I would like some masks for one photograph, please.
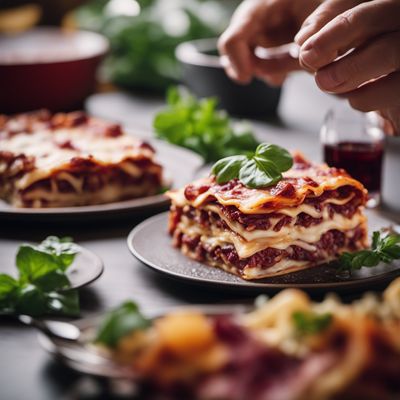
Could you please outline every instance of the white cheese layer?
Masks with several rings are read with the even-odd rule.
[[[258,230],[256,239],[247,240],[231,230],[223,230],[211,225],[210,231],[206,232],[200,225],[184,216],[178,226],[183,232],[192,236],[196,235],[200,235],[202,240],[207,243],[212,247],[219,246],[226,244],[233,244],[240,258],[247,258],[269,247],[280,249],[285,249],[292,245],[297,245],[309,251],[317,250],[312,244],[319,241],[323,234],[332,229],[337,229],[343,231],[350,230],[366,223],[366,218],[360,211],[350,219],[344,217],[340,214],[335,214],[332,219],[325,220],[320,224],[306,228],[298,226],[288,228],[279,232]],[[264,236],[260,234],[264,231]]]

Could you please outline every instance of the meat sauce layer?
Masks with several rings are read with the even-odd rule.
[[[359,227],[354,229],[350,237],[343,232],[334,229],[326,232],[322,235],[319,241],[312,244],[316,247],[316,251],[310,251],[296,245],[292,245],[285,249],[268,248],[258,252],[250,257],[244,259],[240,259],[233,244],[228,244],[223,246],[209,247],[201,242],[199,235],[194,236],[190,236],[182,232],[178,229],[173,233],[174,245],[179,248],[185,246],[189,249],[191,253],[198,261],[203,262],[209,260],[229,265],[234,267],[240,272],[247,268],[261,267],[265,269],[270,267],[284,259],[289,259],[295,261],[304,261],[316,263],[324,259],[328,256],[337,256],[343,248],[347,248],[351,250],[358,250],[358,244],[365,236],[365,231]]]
[[[322,223],[323,217],[314,217],[304,212],[299,213],[296,217],[291,217],[278,212],[273,212],[266,214],[244,214],[234,206],[225,206],[215,203],[208,203],[219,207],[226,219],[239,224],[247,231],[260,230],[271,230],[278,232],[284,227],[293,223],[294,218],[295,220],[294,225],[305,228]],[[212,225],[216,226],[222,229],[230,229],[217,213],[199,208],[195,208],[188,205],[184,207],[173,206],[171,209],[171,223],[170,230],[173,231],[183,215],[194,221],[203,228],[208,228]],[[363,201],[362,197],[354,195],[351,200],[342,205],[332,204],[331,203],[321,204],[326,198],[312,204],[319,213],[323,207],[328,208],[329,218],[333,218],[335,214],[339,214],[347,218],[351,219],[359,209]],[[344,195],[338,191],[335,191],[337,195]],[[349,196],[348,192],[346,196],[341,198],[345,198]],[[333,197],[337,199],[342,197]]]

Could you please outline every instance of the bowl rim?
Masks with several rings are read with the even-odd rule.
[[[203,53],[206,51],[217,50],[217,38],[207,38],[205,39],[200,39],[184,42],[178,45],[175,51],[176,58],[182,63],[199,66],[204,66],[214,68],[222,68],[221,57]]]
[[[91,41],[90,49],[85,48],[82,55],[82,51],[79,55],[73,51],[63,56],[52,59],[51,56],[40,58],[34,60],[30,59],[20,59],[17,61],[5,60],[0,53],[0,67],[32,66],[39,65],[48,65],[61,64],[86,60],[93,59],[104,56],[109,51],[110,47],[108,39],[104,36],[98,33],[86,30],[80,30],[52,27],[35,27],[23,32],[15,34],[6,34],[0,36],[0,46],[2,41],[14,40],[12,38],[18,38],[23,40],[24,37],[34,34],[47,34],[57,36],[75,36],[79,40],[84,37]]]

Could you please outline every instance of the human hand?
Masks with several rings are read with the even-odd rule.
[[[233,79],[241,83],[248,83],[254,77],[258,77],[274,85],[281,85],[289,72],[300,68],[298,59],[293,57],[288,53],[277,53],[266,58],[261,58],[255,54],[255,48],[260,47],[269,48],[291,43],[296,33],[307,16],[320,4],[320,0],[245,0],[235,12],[228,28],[222,35],[219,41],[218,46],[220,53],[224,58],[224,66],[228,75]]]
[[[371,1],[351,0],[328,0],[320,5],[304,22],[302,28],[295,38],[296,43],[301,45],[299,59],[301,64],[305,69],[314,72],[317,85],[323,90],[347,98],[351,106],[356,109],[364,112],[377,111],[391,123],[387,133],[400,134],[400,0],[375,0]]]

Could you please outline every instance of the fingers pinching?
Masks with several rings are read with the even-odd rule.
[[[252,77],[252,67],[251,65],[252,53],[245,40],[237,34],[231,34],[228,29],[220,38],[218,42],[218,49],[221,55],[225,56],[224,67],[228,75],[233,79],[241,83],[246,83],[250,81]]]
[[[361,84],[394,72],[400,70],[400,30],[399,32],[382,35],[344,57],[317,71],[315,76],[318,86],[323,90],[335,93],[342,93],[357,89]]]
[[[306,18],[299,32],[295,35],[294,41],[300,46],[310,37],[321,29],[321,28],[338,15],[349,9],[354,7],[359,4],[365,0],[331,0],[324,2],[312,13]]]
[[[301,47],[300,52],[300,61],[301,65],[310,70],[315,71],[331,63],[339,56],[344,54],[348,51],[363,44],[367,41],[381,34],[399,29],[400,25],[400,2],[396,0],[388,1],[376,0],[360,4],[338,15],[317,32],[306,40]]]

